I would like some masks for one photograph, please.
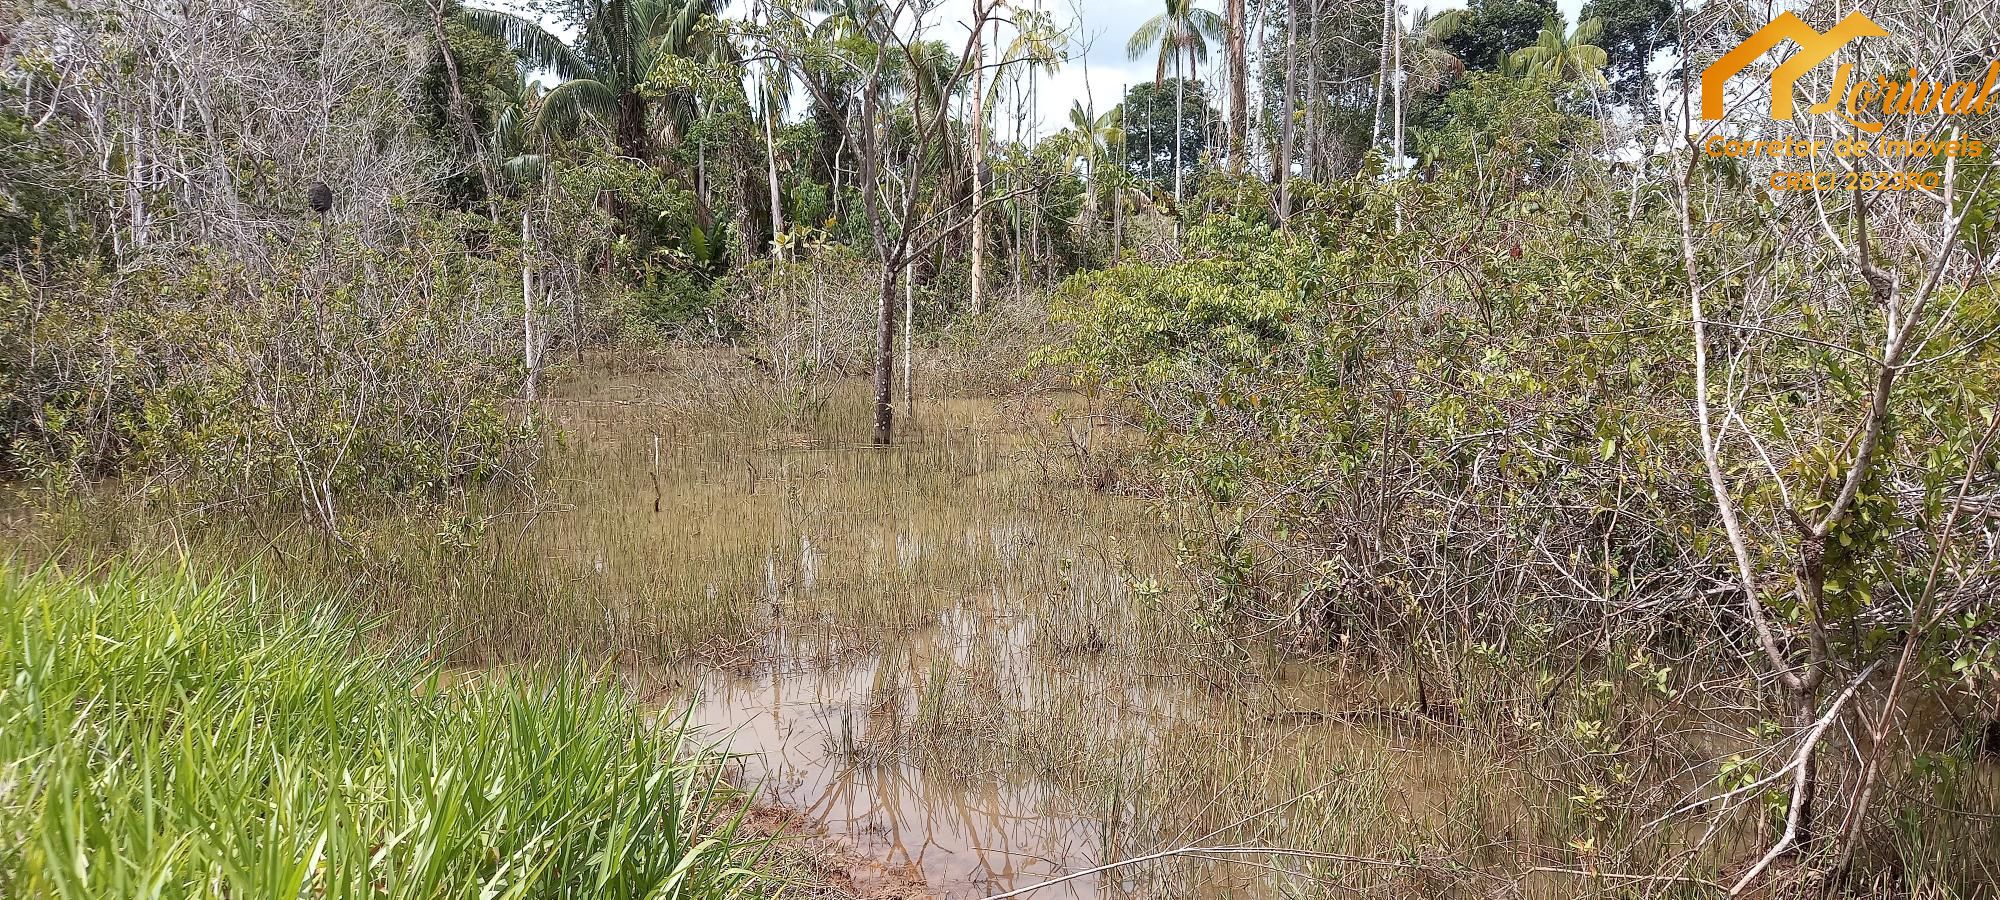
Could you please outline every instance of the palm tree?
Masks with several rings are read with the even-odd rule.
[[[1157,48],[1156,88],[1163,84],[1170,59],[1177,77],[1174,161],[1175,169],[1174,194],[1177,205],[1183,198],[1182,134],[1184,130],[1186,81],[1195,75],[1200,63],[1208,59],[1208,41],[1222,38],[1225,32],[1225,22],[1214,13],[1195,6],[1193,0],[1165,0],[1165,11],[1142,24],[1127,43],[1128,58],[1138,60]]]
[[[1565,37],[1558,22],[1552,19],[1545,24],[1535,43],[1512,53],[1507,60],[1509,68],[1515,73],[1525,76],[1539,75],[1561,82],[1580,80],[1594,89],[1607,84],[1600,71],[1608,62],[1607,52],[1594,43],[1602,33],[1602,19],[1592,18],[1581,22]]]
[[[505,187],[512,193],[524,193],[527,186],[541,179],[547,170],[545,153],[534,150],[535,137],[524,122],[524,113],[538,109],[544,98],[532,82],[523,85],[516,100],[498,111],[487,147]],[[538,388],[542,367],[542,350],[545,342],[539,315],[533,248],[534,236],[531,224],[531,204],[523,202],[520,216],[524,382],[522,397],[531,403],[538,399]]]
[[[534,137],[527,124],[545,98],[537,86],[530,81],[523,88],[519,99],[500,109],[488,140],[488,149],[505,179],[516,190],[542,178],[547,156],[534,150]]]
[[[786,103],[789,80],[779,65],[773,64],[759,71],[758,85],[753,104],[762,132],[766,153],[766,172],[772,231],[772,251],[781,263],[785,259],[788,243],[785,228],[776,146],[776,122],[782,117]]]
[[[642,161],[651,156],[647,118],[653,102],[640,89],[649,75],[667,58],[692,56],[721,49],[716,42],[708,42],[697,28],[703,17],[715,14],[718,0],[586,0],[587,9],[577,48],[571,48],[534,21],[503,11],[467,8],[461,13],[473,28],[508,42],[529,67],[550,70],[564,80],[546,95],[529,127],[537,132],[584,118],[611,125],[621,154]]]
[[[1068,114],[1069,127],[1065,131],[1069,162],[1085,162],[1087,175],[1090,166],[1100,161],[1109,154],[1111,146],[1122,141],[1122,130],[1120,124],[1122,112],[1120,105],[1101,115],[1092,116],[1080,100],[1076,100]]]
[[[1445,42],[1456,30],[1457,24],[1447,27],[1442,24],[1448,16],[1461,15],[1462,11],[1456,10],[1434,15],[1428,8],[1420,7],[1412,14],[1410,29],[1406,36],[1406,53],[1412,60],[1409,66],[1410,88],[1424,94],[1436,94],[1465,72],[1465,62],[1450,51]]]
[[[1064,152],[1065,166],[1071,169],[1081,165],[1085,188],[1085,213],[1093,231],[1098,221],[1097,196],[1104,159],[1112,158],[1115,147],[1122,146],[1123,134],[1121,123],[1123,110],[1119,106],[1099,116],[1093,116],[1080,101],[1075,101],[1068,115],[1069,125],[1058,137]]]

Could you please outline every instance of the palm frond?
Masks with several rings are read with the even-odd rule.
[[[1220,41],[1225,38],[1227,31],[1227,23],[1223,17],[1209,10],[1198,8],[1190,8],[1187,18],[1193,32],[1206,41]]]
[[[1598,40],[1602,36],[1604,24],[1601,18],[1593,17],[1580,22],[1570,36],[1570,43],[1575,44],[1596,45]]]
[[[1146,54],[1160,44],[1169,24],[1164,16],[1157,16],[1141,24],[1128,41],[1126,48],[1129,59],[1136,61],[1143,58]]]
[[[652,25],[650,32],[659,38],[667,51],[676,55],[685,56],[694,55],[694,45],[703,21],[716,13],[718,6],[715,0],[680,0],[670,15]]]
[[[1429,20],[1426,31],[1429,35],[1440,40],[1449,40],[1457,35],[1464,27],[1468,19],[1468,12],[1461,8],[1444,11]]]
[[[541,154],[521,154],[504,158],[501,164],[502,171],[511,180],[517,183],[526,183],[539,180],[546,164],[546,157]]]
[[[595,122],[601,127],[607,127],[616,120],[617,92],[608,85],[596,79],[572,79],[557,86],[546,95],[531,120],[529,129],[532,134],[543,135],[572,130],[587,119]]]
[[[496,10],[462,7],[458,13],[461,21],[475,31],[505,42],[529,68],[548,70],[565,79],[588,76],[591,67],[569,46],[538,23],[518,15]]]

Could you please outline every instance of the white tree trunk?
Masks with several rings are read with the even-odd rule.
[[[1175,116],[1173,124],[1174,138],[1174,194],[1177,218],[1179,214],[1178,208],[1183,201],[1183,141],[1182,136],[1185,118],[1184,106],[1186,73],[1183,69],[1179,54],[1176,52],[1175,63],[1177,86]]]
[[[912,419],[914,410],[914,377],[913,354],[914,308],[914,278],[916,269],[913,262],[906,270],[904,280],[904,310],[903,333],[903,398],[906,423]]]
[[[982,24],[982,34],[976,37],[972,61],[974,71],[971,98],[970,155],[972,212],[969,225],[971,235],[969,287],[971,308],[974,315],[983,314],[985,307],[984,282],[985,232],[982,204],[984,199],[983,178],[985,131],[983,10],[975,0],[974,21]]]
[[[772,119],[776,111],[767,107],[764,116],[764,133],[767,150],[767,173],[773,232],[772,237],[773,251],[781,263],[785,259],[783,239],[785,227],[782,209],[778,170],[776,163],[774,131]]]
[[[540,340],[535,307],[536,303],[531,251],[532,236],[529,213],[524,209],[521,224],[522,251],[523,347],[525,375],[523,393],[524,399],[530,403],[538,401],[538,382],[541,366]]]
[[[1393,58],[1393,87],[1394,109],[1393,144],[1393,170],[1400,176],[1403,168],[1404,144],[1404,98],[1405,74],[1403,65],[1401,21],[1399,13],[1391,18],[1390,36]]]

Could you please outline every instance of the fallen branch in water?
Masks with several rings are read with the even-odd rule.
[[[1315,860],[1416,870],[1431,868],[1420,863],[1286,848],[1249,846],[1196,846],[1172,849],[1117,861],[1072,873],[1043,882],[988,896],[983,900],[1006,900],[1069,881],[1125,867],[1177,856],[1262,855],[1277,855]]]
[[[1791,804],[1782,836],[1729,890],[1730,897],[1739,896],[1750,888],[1771,863],[1796,844],[1799,836],[1801,812],[1805,805],[1798,799],[1808,789],[1811,775],[1808,763],[1815,748],[1846,702],[1852,698],[1878,666],[1879,661],[1864,668],[1835,699],[1803,738],[1799,751],[1783,771],[1795,772]]]
[[[1121,860],[1068,874],[1046,881],[987,896],[982,900],[1007,900],[1073,880],[1139,864],[1179,856],[1210,858],[1228,855],[1274,855],[1325,861],[1413,870],[1435,868],[1416,862],[1285,848],[1254,846],[1193,846],[1167,850]],[[1691,884],[1726,891],[1728,886],[1696,876],[1599,872],[1578,869],[1542,866],[1529,869],[1521,874],[1563,874],[1626,882],[1672,883]]]
[[[1720,883],[1699,877],[1683,875],[1637,874],[1592,871],[1581,869],[1543,866],[1530,869],[1524,874],[1548,873],[1553,874],[1563,874],[1626,882],[1676,883],[1698,885],[1726,891],[1728,887]]]

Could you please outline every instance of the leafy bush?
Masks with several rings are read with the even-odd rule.
[[[70,484],[89,476],[141,471],[148,488],[199,501],[295,496],[323,524],[332,525],[340,497],[350,492],[397,493],[432,491],[462,479],[487,477],[520,464],[537,443],[502,408],[520,385],[518,269],[510,262],[465,254],[460,234],[446,222],[430,222],[403,247],[373,249],[342,230],[326,230],[291,245],[274,244],[262,260],[201,251],[154,256],[116,273],[85,260],[0,277],[0,471]]]
[[[1119,389],[1141,408],[1167,495],[1190,497],[1207,567],[1238,611],[1288,624],[1310,642],[1350,639],[1397,656],[1409,650],[1453,659],[1470,647],[1504,648],[1525,661],[1558,646],[1565,656],[1617,645],[1704,651],[1742,665],[1736,644],[1712,640],[1738,627],[1737,606],[1708,599],[1731,589],[1727,546],[1699,454],[1684,283],[1673,232],[1659,220],[1634,222],[1620,241],[1577,238],[1628,213],[1614,196],[1581,188],[1517,193],[1491,212],[1464,208],[1453,184],[1300,186],[1300,210],[1288,229],[1274,232],[1259,217],[1219,219],[1191,231],[1187,259],[1170,265],[1128,265],[1071,279],[1054,310],[1069,336],[1043,359]],[[1916,604],[1931,563],[1926,544],[1942,523],[1996,398],[1993,293],[1985,286],[1952,295],[1952,315],[1933,328],[1930,351],[1954,364],[1906,372],[1892,398],[1893,444],[1860,491],[1856,515],[1829,536],[1821,559],[1830,597],[1818,616],[1855,625],[1824,638],[1841,655],[1877,659]],[[1776,266],[1764,287],[1793,305],[1775,314],[1810,336],[1744,359],[1745,418],[1784,437],[1788,455],[1775,458],[1810,512],[1838,491],[1854,410],[1871,383],[1834,347],[1861,341],[1873,313],[1865,297],[1830,295],[1813,284],[1816,272]],[[1940,630],[1939,683],[1991,666],[1991,631],[1976,603]],[[1712,233],[1754,255],[1764,239],[1755,216],[1717,217]],[[1785,583],[1761,600],[1790,622],[1811,618]],[[1748,514],[1763,522],[1782,518],[1775,490],[1747,492]],[[1988,583],[1979,562],[1952,557],[1962,593]],[[1776,543],[1756,550],[1783,572],[1786,549]]]
[[[2000,323],[1993,287],[1973,278],[1944,287],[1921,323],[1926,356],[1885,378],[1875,357],[1885,312],[1876,284],[1922,284],[1922,261],[1886,255],[1873,285],[1811,259],[1812,221],[1720,193],[1695,200],[1697,258],[1721,274],[1706,285],[1711,408],[1730,452],[1719,479],[1746,526],[1729,533],[1703,452],[1681,229],[1586,171],[1537,189],[1469,188],[1459,181],[1526,176],[1453,170],[1428,183],[1298,185],[1295,218],[1275,233],[1258,215],[1214,220],[1191,231],[1185,260],[1076,276],[1056,300],[1055,319],[1070,331],[1043,359],[1119,392],[1151,435],[1151,469],[1189,530],[1188,553],[1214,583],[1219,613],[1295,639],[1306,650],[1370,651],[1387,668],[1411,670],[1419,713],[1530,736],[1551,776],[1573,784],[1589,847],[1631,847],[1682,801],[1674,780],[1699,771],[1715,791],[1778,774],[1744,759],[1795,759],[1826,795],[1863,798],[1877,776],[1950,803],[1936,760],[1968,761],[1965,728],[1990,715],[2000,647],[1991,613],[1996,575],[1990,503],[1968,499],[1990,491],[2000,352],[1987,338]],[[1894,671],[1896,689],[1963,713],[1889,733],[1912,749],[1885,752],[1879,772],[1809,748],[1845,699]],[[1905,870],[1942,884],[1972,884],[1996,848],[1988,841],[1962,854],[1911,841],[1883,811],[1856,813],[1846,834],[1798,829],[1815,866],[1860,846],[1875,855],[1854,874]],[[1773,813],[1747,790],[1709,808],[1720,818],[1743,804],[1786,825],[1812,819],[1814,790],[1777,790]],[[1815,537],[1805,522],[1833,507],[1850,470],[1859,471],[1848,512]],[[1859,423],[1880,402],[1881,449],[1856,469]],[[1851,689],[1775,687],[1795,664]],[[1731,541],[1742,540],[1757,575],[1747,598]],[[1701,740],[1674,734],[1664,722],[1710,722]],[[1764,642],[1749,611],[1777,624]],[[1748,748],[1735,758],[1715,748],[1733,738]]]

